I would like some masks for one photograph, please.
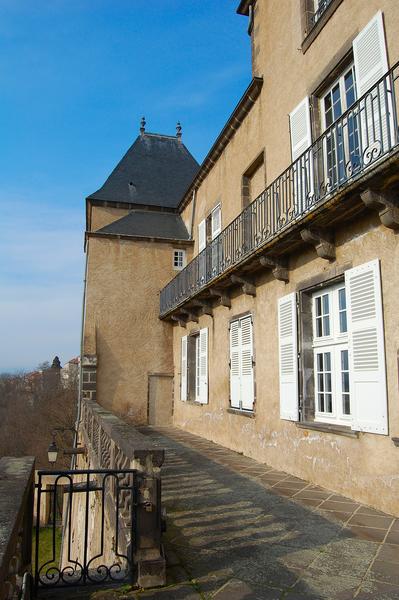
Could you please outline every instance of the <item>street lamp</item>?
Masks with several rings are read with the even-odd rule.
[[[72,431],[76,433],[75,429],[71,427],[61,428],[63,427],[59,427],[54,429],[52,433],[53,439],[48,448],[48,459],[50,464],[54,465],[57,459],[59,450],[56,443],[55,438],[57,432]],[[86,448],[83,446],[79,447],[63,449],[63,455],[71,455],[86,454]]]
[[[49,461],[52,465],[56,462],[58,454],[58,448],[54,439],[53,440],[49,446],[47,451],[48,455],[48,459]]]

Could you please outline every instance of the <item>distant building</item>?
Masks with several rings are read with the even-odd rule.
[[[75,357],[68,361],[61,369],[60,373],[62,385],[66,387],[74,382],[78,384],[79,373],[80,357]]]
[[[170,423],[293,474],[383,510],[398,515],[399,480],[397,472],[399,433],[398,385],[399,187],[398,83],[399,79],[399,4],[390,0],[302,0],[288,2],[241,0],[238,13],[247,16],[252,45],[252,80],[200,167],[183,144],[179,125],[176,137],[147,133],[143,122],[139,136],[102,187],[86,199],[86,243],[87,265],[83,363],[84,396],[137,423]]]

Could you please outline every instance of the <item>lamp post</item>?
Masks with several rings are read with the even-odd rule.
[[[54,437],[53,440],[50,444],[47,451],[48,455],[48,459],[50,463],[50,464],[54,465],[57,459],[58,453],[58,448],[56,444]]]
[[[52,432],[53,439],[48,448],[48,459],[51,465],[54,465],[57,459],[59,450],[56,443],[55,438],[57,432],[71,431],[76,432],[74,428],[68,427],[63,428],[61,427],[56,427]],[[63,455],[69,455],[86,454],[86,448],[82,446],[82,447],[73,448],[69,448],[63,449]]]

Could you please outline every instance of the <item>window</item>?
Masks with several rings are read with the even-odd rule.
[[[313,0],[313,9],[314,11],[312,16],[311,17],[311,25],[315,25],[320,19],[321,17],[333,0]]]
[[[315,419],[319,421],[333,422],[347,425],[351,418],[349,374],[348,336],[347,317],[347,306],[345,282],[336,285],[313,294],[312,310],[313,328],[313,342],[315,389]]]
[[[252,317],[250,315],[237,319],[231,322],[230,327],[230,399],[231,407],[236,409],[252,411],[254,403],[254,369],[253,346],[253,330]]]
[[[337,123],[336,127],[332,128],[325,138],[324,154],[325,158],[325,170],[330,184],[334,185],[345,180],[347,176],[347,170],[356,170],[360,165],[359,130],[358,114],[350,111],[345,118]],[[323,131],[327,129],[336,121],[356,102],[356,83],[354,66],[352,63],[330,87],[320,100],[321,106],[322,127]]]
[[[185,250],[177,250],[175,249],[173,253],[173,266],[175,270],[179,270],[183,269],[186,265],[186,255]]]
[[[378,259],[345,271],[343,281],[331,283],[322,283],[323,287],[316,290],[303,289],[299,294],[294,292],[279,299],[278,304],[280,402],[280,418],[293,421],[318,422],[351,427],[353,430],[388,435],[386,375],[380,267]]]
[[[208,403],[208,329],[204,328],[187,336],[183,336],[181,342],[181,401],[189,400],[204,404]]]

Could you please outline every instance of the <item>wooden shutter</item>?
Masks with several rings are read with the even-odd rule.
[[[212,211],[211,216],[211,238],[213,239],[220,233],[221,229],[221,208],[220,204]]]
[[[311,144],[311,128],[310,113],[309,98],[305,97],[299,104],[290,114],[290,124],[291,144],[292,160],[295,161]]]
[[[186,402],[187,398],[187,336],[183,336],[181,339],[181,400]]]
[[[230,329],[230,403],[233,408],[240,408],[240,356],[241,352],[240,335],[240,324],[239,320],[231,322]]]
[[[353,48],[356,77],[356,85],[358,98],[364,94],[387,72],[388,68],[383,21],[382,13],[380,10],[353,41]]]
[[[348,321],[349,343],[350,377],[350,389],[353,418],[352,428],[356,430],[388,435],[386,375],[381,287],[379,261],[375,260],[349,270],[345,272],[345,278],[348,301]]]
[[[254,402],[253,349],[253,331],[252,316],[244,317],[240,322],[241,359],[241,408],[252,411]]]
[[[380,10],[354,40],[353,47],[356,81],[357,96],[360,97],[367,93],[388,70],[388,66],[382,13]],[[361,126],[363,151],[374,144],[384,152],[389,150],[394,141],[394,129],[391,91],[388,81],[386,86],[382,83],[369,94],[360,104],[360,122]]]
[[[288,420],[297,421],[299,417],[299,413],[298,404],[299,400],[298,393],[298,372],[297,349],[297,325],[296,296],[295,292],[281,298],[278,302],[278,321],[279,343],[279,365],[280,387],[280,418]]]
[[[201,252],[206,246],[206,220],[204,219],[199,223],[198,228],[198,236],[199,252]]]
[[[293,214],[301,214],[306,210],[309,205],[308,198],[314,193],[313,176],[313,159],[311,150],[303,154],[311,145],[312,141],[311,134],[310,106],[308,96],[290,113],[290,123],[291,145],[292,159],[294,163],[291,174],[293,188],[292,192],[292,205],[290,208]]]
[[[199,337],[199,402],[205,405],[208,401],[208,328],[204,328],[200,330]]]

